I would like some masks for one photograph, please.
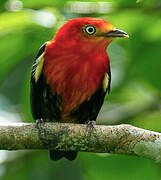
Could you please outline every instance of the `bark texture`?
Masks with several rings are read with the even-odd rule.
[[[152,159],[161,164],[161,133],[159,133],[142,129],[129,125],[122,125],[110,126],[96,125],[92,131],[85,125],[76,124],[48,123],[42,123],[40,129],[35,128],[35,123],[14,123],[10,124],[0,124],[0,150],[9,150],[32,149],[48,149],[67,150],[84,151],[88,152],[107,153],[134,155],[147,158]]]

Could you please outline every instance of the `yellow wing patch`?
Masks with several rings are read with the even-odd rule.
[[[109,77],[107,73],[106,72],[102,83],[102,84],[104,92],[107,90],[109,82]]]
[[[43,55],[44,57],[44,52],[36,61],[36,68],[34,74],[35,82],[37,82],[41,74],[43,67],[44,59]]]

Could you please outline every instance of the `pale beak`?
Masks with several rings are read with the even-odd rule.
[[[129,35],[125,32],[119,29],[114,29],[110,31],[106,34],[106,37],[124,37],[129,38]]]

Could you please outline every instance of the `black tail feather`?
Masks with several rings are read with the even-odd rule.
[[[50,150],[49,153],[50,159],[54,161],[56,161],[64,157],[69,160],[75,160],[77,155],[77,152],[73,151],[64,151]]]

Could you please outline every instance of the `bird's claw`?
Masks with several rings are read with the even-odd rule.
[[[94,129],[95,130],[94,124],[95,125],[96,125],[96,121],[92,120],[93,121],[88,121],[86,122],[87,126],[87,127],[89,130],[90,135]]]
[[[39,125],[44,122],[45,122],[44,119],[40,118],[41,119],[36,119],[36,123],[35,127],[39,129],[40,129],[41,126]]]

